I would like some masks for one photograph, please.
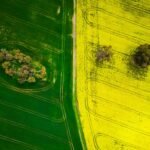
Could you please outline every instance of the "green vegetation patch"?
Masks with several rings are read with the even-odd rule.
[[[11,77],[11,78],[16,80],[17,82],[21,84],[26,83],[34,83],[38,81],[47,81],[47,72],[45,66],[44,66],[40,63],[34,60],[28,55],[25,54],[20,51],[20,49],[15,49],[11,50],[1,49],[0,52],[0,65],[6,74]]]

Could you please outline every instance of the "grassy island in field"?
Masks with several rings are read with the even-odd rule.
[[[21,84],[26,83],[34,83],[38,81],[47,81],[47,74],[45,66],[44,66],[40,63],[32,59],[30,56],[23,53],[18,49],[8,50],[4,49],[0,49],[0,65],[3,70],[4,70],[5,74],[6,74],[11,77],[11,78],[16,80],[17,82]]]

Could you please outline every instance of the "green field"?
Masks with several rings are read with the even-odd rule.
[[[4,73],[1,67],[0,70],[0,150],[34,150],[75,149],[79,150],[82,149],[82,145],[77,126],[76,116],[74,108],[73,91],[73,42],[72,33],[73,1],[67,0],[31,0],[33,1],[28,0],[24,1],[20,0],[0,0],[0,49],[4,48],[7,49],[19,49],[24,53],[28,55],[45,66],[48,72],[48,82],[43,82],[20,84]]]

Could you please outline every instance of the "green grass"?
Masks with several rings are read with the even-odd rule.
[[[79,150],[82,149],[81,142],[77,127],[77,123],[73,106],[73,94],[72,89],[73,83],[72,74],[73,70],[72,65],[72,60],[73,40],[71,36],[72,32],[73,1],[67,0],[44,0],[46,1],[38,0],[27,1],[15,0],[4,1],[0,0],[0,49],[4,48],[8,49],[13,48],[18,48],[36,60],[43,63],[49,73],[50,78],[48,83],[40,84],[19,84],[15,82],[9,77],[0,72],[0,125],[1,123],[0,132],[0,150],[50,150],[56,150],[54,149],[62,150],[75,149]]]

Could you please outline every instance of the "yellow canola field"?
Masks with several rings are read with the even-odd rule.
[[[128,63],[131,55],[140,44],[150,43],[150,30],[149,12],[150,0],[140,0],[136,1],[132,0],[77,0],[77,19],[76,23],[77,29],[76,45],[77,51],[76,50],[77,73],[77,97],[81,123],[87,147],[87,149],[92,150],[98,149],[103,150],[150,150],[150,71],[146,72],[145,75],[138,76],[138,73],[134,71],[130,68]],[[112,45],[112,60],[102,66],[97,66],[95,62],[95,55],[94,53],[99,45]]]

